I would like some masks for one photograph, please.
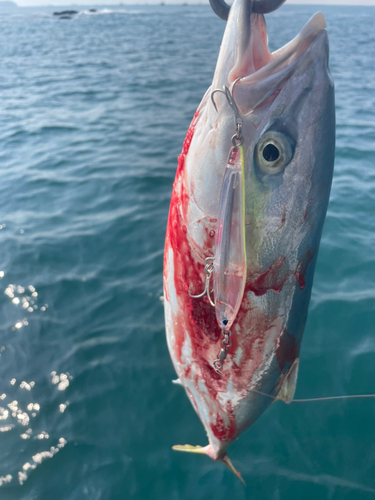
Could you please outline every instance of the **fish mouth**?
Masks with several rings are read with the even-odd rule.
[[[252,84],[263,80],[289,66],[303,55],[315,40],[326,28],[326,24],[324,16],[321,12],[317,12],[310,19],[297,36],[281,48],[271,53],[268,48],[268,40],[266,24],[263,14],[252,14],[250,22],[250,30],[247,30],[248,34],[241,29],[242,36],[237,37],[235,62],[228,76],[228,81],[229,85],[233,84],[239,77],[242,83]]]

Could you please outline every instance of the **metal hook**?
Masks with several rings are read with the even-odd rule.
[[[242,125],[242,120],[235,101],[234,96],[234,90],[236,85],[241,79],[242,78],[237,78],[232,85],[231,91],[227,86],[223,86],[223,89],[218,89],[214,90],[211,94],[211,100],[213,104],[216,111],[218,113],[218,109],[214,98],[214,94],[218,92],[224,94],[227,100],[235,115],[236,123],[241,123]]]
[[[223,368],[224,362],[227,357],[228,353],[228,349],[232,346],[232,342],[230,339],[231,335],[231,331],[225,332],[226,331],[223,332],[224,338],[222,342],[222,346],[223,346],[220,351],[218,357],[213,363],[213,365],[216,371],[221,375],[222,375],[221,371],[219,371]]]
[[[236,130],[236,134],[232,137],[232,141],[233,145],[237,145],[238,146],[242,144],[242,132],[243,122],[236,103],[234,97],[234,90],[236,85],[242,78],[238,78],[232,84],[231,91],[227,86],[223,86],[223,90],[219,89],[214,90],[211,94],[211,100],[217,113],[218,109],[214,97],[215,93],[220,93],[224,94],[226,98],[228,103],[232,109],[234,113],[235,122]]]
[[[192,295],[190,289],[191,291],[191,284],[189,287],[188,293],[191,298],[200,298],[204,296],[205,295],[207,295],[209,301],[212,306],[215,307],[215,304],[211,298],[210,291],[210,280],[214,269],[213,264],[214,258],[212,257],[207,257],[205,260],[206,265],[205,266],[204,271],[206,275],[205,286],[205,287],[202,293],[198,295]]]

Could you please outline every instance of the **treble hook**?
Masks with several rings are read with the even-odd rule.
[[[207,257],[205,260],[205,266],[204,271],[206,275],[205,286],[205,287],[202,293],[198,295],[192,295],[190,291],[191,287],[191,284],[189,287],[188,293],[190,297],[194,299],[204,297],[202,296],[207,295],[209,301],[212,306],[215,307],[215,303],[212,301],[210,293],[210,280],[214,269],[213,264],[214,259],[211,257]]]
[[[217,106],[214,99],[214,94],[218,92],[224,94],[227,99],[228,102],[234,112],[236,119],[238,118],[241,120],[240,114],[234,98],[234,90],[236,85],[241,79],[242,78],[237,78],[233,83],[230,91],[227,86],[223,86],[223,89],[218,89],[214,90],[211,94],[211,99],[215,109],[217,113],[218,111]]]
[[[218,109],[214,97],[215,93],[220,93],[224,94],[228,102],[234,113],[236,132],[235,136],[232,137],[233,144],[235,144],[233,141],[234,137],[237,140],[236,145],[241,145],[242,141],[242,134],[243,122],[241,117],[236,103],[234,97],[234,90],[236,85],[242,78],[238,78],[232,83],[231,91],[227,86],[223,86],[223,90],[219,89],[214,90],[211,94],[211,100],[217,113]]]

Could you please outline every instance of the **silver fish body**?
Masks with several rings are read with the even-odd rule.
[[[204,452],[216,460],[227,462],[226,448],[259,417],[276,398],[289,402],[294,394],[302,336],[306,321],[316,260],[328,203],[333,173],[335,138],[334,88],[328,65],[328,41],[323,14],[317,13],[294,40],[273,54],[268,52],[266,27],[263,15],[253,14],[245,20],[246,0],[235,0],[230,13],[213,81],[196,112],[181,153],[172,195],[165,247],[164,272],[165,317],[168,346],[176,372],[207,432],[209,445],[203,448],[176,447],[186,451]],[[211,101],[211,92],[224,86],[231,88],[238,77],[233,94],[243,122],[243,144],[245,188],[245,226],[247,277],[242,303],[231,331],[231,347],[220,374],[211,366],[222,346],[223,335],[215,319],[215,310],[206,298],[194,299],[188,293],[200,294],[205,282],[204,264],[206,257],[215,257],[215,236],[223,178],[234,129],[233,112],[224,96],[216,94],[217,112]]]

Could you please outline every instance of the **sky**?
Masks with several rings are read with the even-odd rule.
[[[114,5],[122,3],[125,4],[134,4],[154,3],[158,4],[161,0],[86,0],[14,0],[20,6],[52,5],[92,5],[96,4],[103,5]],[[288,0],[287,3],[292,4],[306,4],[329,5],[368,5],[375,6],[375,0]],[[166,3],[203,3],[209,0],[163,0]]]

